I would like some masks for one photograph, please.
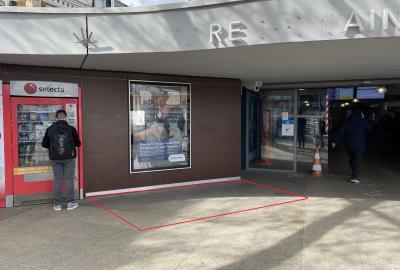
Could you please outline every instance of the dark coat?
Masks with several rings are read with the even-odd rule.
[[[365,152],[366,144],[366,132],[372,129],[371,123],[367,120],[363,118],[361,114],[354,114],[353,112],[345,122],[339,131],[334,140],[335,143],[337,144],[344,135],[346,144],[347,151],[352,152]]]

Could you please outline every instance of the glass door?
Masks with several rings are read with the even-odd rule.
[[[260,121],[259,125],[261,131],[258,150],[255,156],[248,159],[248,169],[267,169],[291,171],[295,171],[295,105],[296,101],[295,96],[295,91],[290,91],[266,91],[262,96],[261,100]]]
[[[41,143],[46,130],[55,120],[55,114],[57,110],[64,109],[68,115],[68,121],[70,125],[77,126],[77,100],[68,98],[63,99],[49,98],[31,98],[11,97],[12,115],[12,149],[14,205],[32,204],[51,201],[53,197],[53,176],[50,162],[48,156],[48,150],[42,147]],[[75,177],[76,185],[76,192],[78,193],[77,177]],[[78,175],[77,170],[75,175]]]
[[[320,149],[320,154],[322,169],[327,171],[328,155],[328,134],[326,131],[325,119],[326,107],[326,97],[327,93],[326,89],[314,89],[306,90],[298,90],[297,135],[297,171],[302,172],[310,172],[312,168],[316,149],[318,146]]]

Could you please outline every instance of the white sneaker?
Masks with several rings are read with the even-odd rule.
[[[61,211],[62,210],[62,206],[59,204],[54,204],[53,207],[54,210],[57,211]]]
[[[359,179],[355,178],[353,179],[351,179],[350,182],[355,183],[361,183],[361,181]]]
[[[79,203],[78,203],[74,201],[72,202],[67,203],[67,210],[71,210],[75,209],[79,207]]]

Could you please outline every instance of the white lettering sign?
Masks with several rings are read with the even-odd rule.
[[[349,28],[355,28],[362,32],[364,31],[364,28],[361,21],[359,16],[353,11],[350,16],[348,20],[344,29],[344,32],[348,32]]]
[[[385,31],[389,30],[389,22],[390,22],[394,25],[396,30],[399,30],[400,28],[400,22],[394,15],[390,10],[386,9],[384,9],[383,13],[383,17],[382,30]]]
[[[243,33],[244,33],[242,29],[241,28],[242,23],[240,21],[236,21],[234,22],[230,22],[229,25],[229,40],[231,41],[235,41],[240,40],[243,38],[239,35]]]
[[[375,18],[376,14],[375,9],[371,9],[370,12],[370,31],[374,31],[375,29]]]
[[[214,36],[219,42],[223,42],[222,41],[220,34],[222,33],[222,26],[219,24],[215,24],[215,23],[210,25],[210,43],[213,43],[214,39]]]
[[[238,21],[233,21],[228,24],[228,40],[232,42],[241,40],[246,36],[246,32],[245,31],[242,27],[242,22]],[[215,41],[222,42],[223,40],[221,36],[221,35],[223,31],[223,27],[219,24],[215,23],[211,23],[213,24],[210,24],[210,31],[209,40],[211,44]]]
[[[78,97],[78,84],[74,83],[53,82],[41,81],[10,81],[10,94],[16,96],[21,96],[44,97]]]
[[[364,32],[366,28],[371,31],[375,31],[376,27],[376,21],[375,19],[378,14],[375,9],[371,9],[369,13],[369,21],[364,23],[369,23],[369,27],[365,27],[361,18],[360,14],[355,11],[353,11],[348,19],[346,24],[344,28],[344,32],[347,33],[351,29],[357,30],[360,32]],[[384,9],[382,13],[382,31],[388,31],[391,25],[393,25],[396,31],[400,30],[400,17],[396,17],[394,13],[388,9]]]

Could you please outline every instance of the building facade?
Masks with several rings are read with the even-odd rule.
[[[20,205],[51,198],[51,174],[45,154],[38,144],[42,131],[53,119],[54,110],[62,107],[70,110],[71,120],[79,130],[83,141],[76,174],[76,186],[79,196],[119,191],[157,185],[162,186],[195,181],[216,181],[241,177],[241,169],[298,171],[309,152],[297,148],[299,122],[307,124],[306,144],[328,144],[328,134],[322,132],[327,112],[326,97],[331,89],[351,88],[350,103],[367,86],[375,87],[388,86],[396,97],[400,63],[396,45],[399,41],[400,18],[399,13],[400,1],[311,1],[307,0],[231,1],[206,0],[160,6],[101,9],[52,9],[5,7],[0,8],[0,33],[2,37],[0,49],[0,78],[2,82],[3,128],[2,144],[4,148],[0,197],[2,206]],[[327,153],[321,155],[327,161]]]

